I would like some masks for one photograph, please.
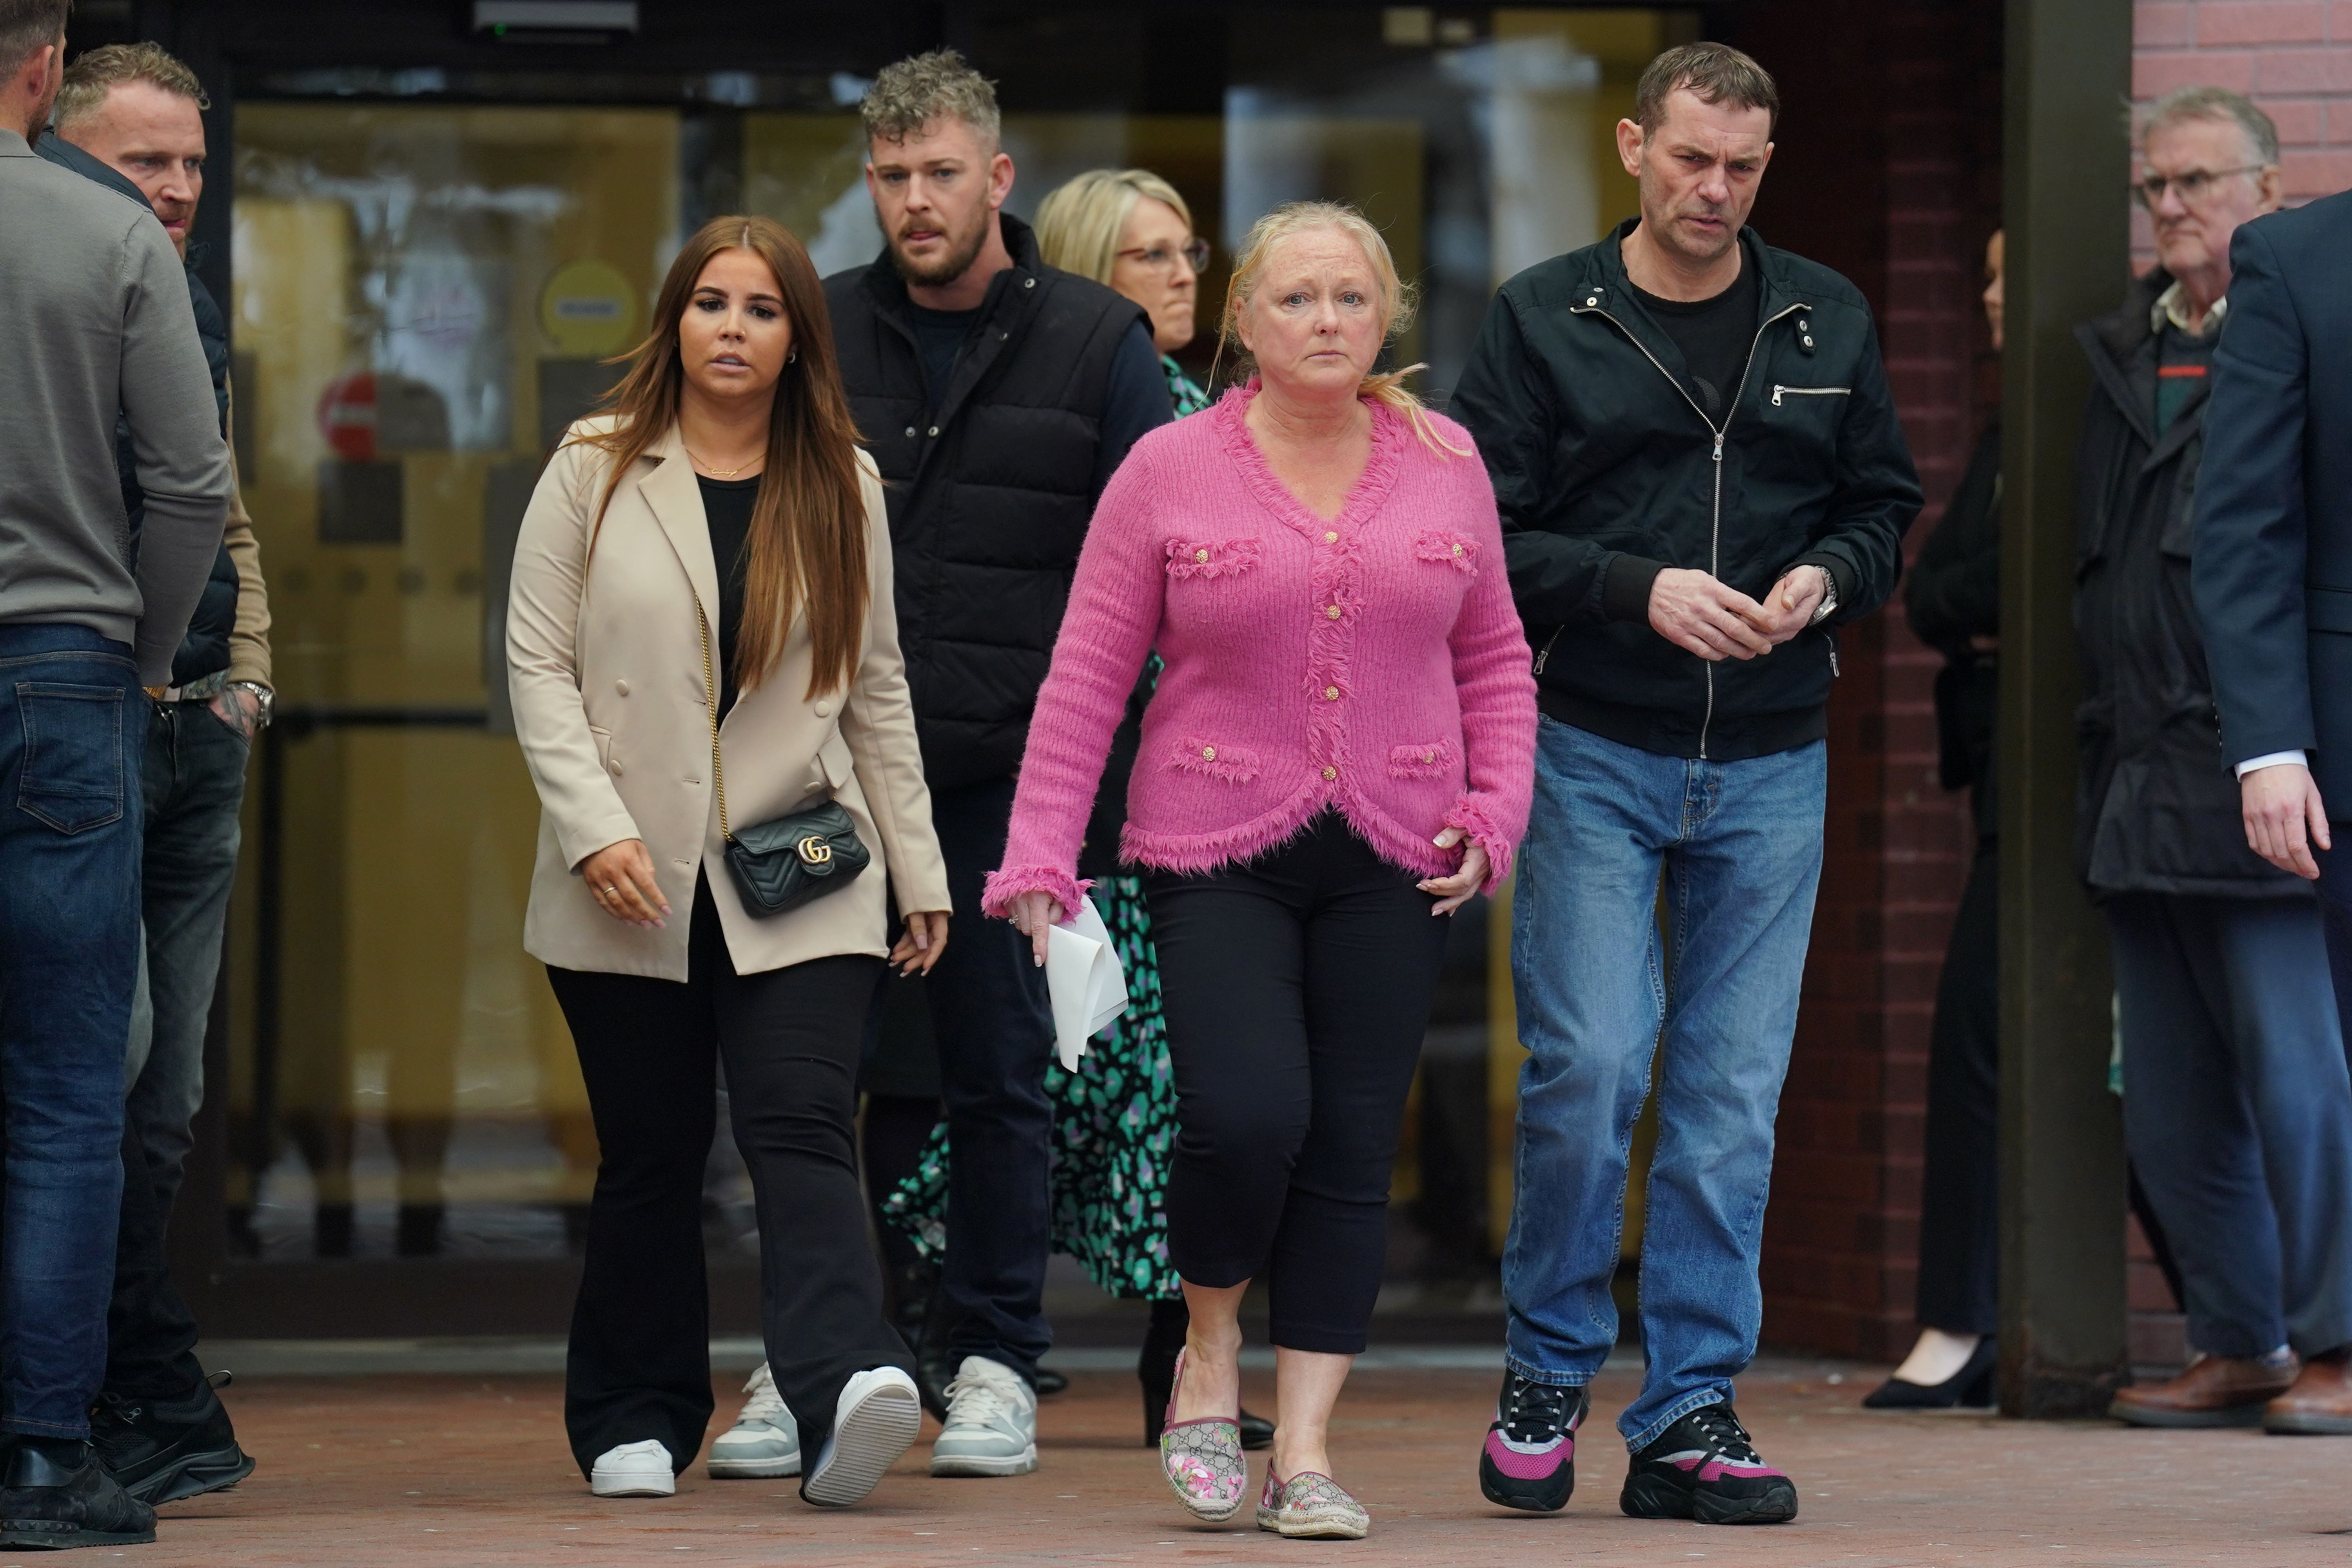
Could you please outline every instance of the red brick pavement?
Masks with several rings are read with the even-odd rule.
[[[547,1376],[254,1380],[227,1394],[260,1471],[238,1491],[170,1507],[156,1547],[88,1553],[83,1565],[438,1565],[717,1563],[821,1565],[1132,1563],[1545,1563],[2006,1564],[2345,1563],[2352,1555],[2347,1481],[2352,1442],[2019,1423],[1976,1415],[1879,1416],[1854,1407],[1875,1374],[1848,1366],[1833,1387],[1828,1363],[1765,1363],[1743,1384],[1741,1404],[1767,1455],[1800,1480],[1803,1514],[1790,1526],[1728,1530],[1625,1520],[1614,1506],[1623,1455],[1606,1425],[1633,1390],[1630,1375],[1605,1374],[1580,1490],[1561,1516],[1507,1515],[1481,1503],[1472,1468],[1493,1389],[1484,1373],[1393,1371],[1360,1373],[1334,1427],[1336,1463],[1373,1512],[1374,1535],[1363,1543],[1286,1542],[1254,1531],[1194,1527],[1167,1495],[1139,1439],[1132,1379],[1088,1373],[1045,1407],[1042,1471],[1013,1480],[931,1481],[918,1448],[860,1510],[820,1514],[799,1502],[790,1483],[711,1481],[695,1470],[673,1500],[592,1500],[562,1445],[559,1381]],[[1271,1387],[1253,1373],[1250,1403],[1271,1410]]]

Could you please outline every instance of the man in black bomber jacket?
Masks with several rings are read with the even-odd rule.
[[[1822,854],[1827,698],[1837,671],[1836,627],[1878,608],[1895,586],[1902,535],[1921,504],[1864,300],[1846,279],[1743,232],[1770,149],[1778,93],[1768,73],[1736,49],[1706,43],[1669,50],[1646,68],[1617,139],[1624,167],[1640,180],[1641,215],[1595,245],[1538,265],[1503,285],[1456,392],[1454,410],[1475,437],[1496,489],[1511,584],[1535,648],[1541,714],[1534,810],[1518,861],[1513,947],[1520,1037],[1532,1054],[1521,1075],[1516,1209],[1504,1262],[1507,1371],[1479,1468],[1486,1496],[1505,1507],[1555,1510],[1570,1495],[1574,1431],[1589,1409],[1584,1390],[1618,1338],[1613,1301],[1630,1130],[1646,1100],[1660,1027],[1659,1129],[1642,1246],[1644,1387],[1617,1424],[1633,1455],[1620,1502],[1629,1515],[1727,1523],[1783,1521],[1797,1512],[1794,1483],[1759,1458],[1728,1402],[1759,1332],[1758,1254],[1779,1092],[1789,1058]],[[1663,874],[1671,954],[1660,953],[1657,910]]]

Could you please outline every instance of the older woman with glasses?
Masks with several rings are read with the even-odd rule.
[[[1150,1325],[1139,1359],[1146,1445],[1158,1444],[1190,1318],[1169,1252],[1163,1195],[1175,1134],[1176,1107],[1154,950],[1140,877],[1123,873],[1116,861],[1119,830],[1143,710],[1160,670],[1156,658],[1147,663],[1114,744],[1079,864],[1127,971],[1132,1010],[1101,1036],[1074,1074],[1049,1067],[1046,1088],[1055,1107],[1053,1246],[1076,1258],[1108,1295],[1151,1302]],[[1193,233],[1189,205],[1171,184],[1146,170],[1085,172],[1049,194],[1038,207],[1034,231],[1047,264],[1105,283],[1146,309],[1179,417],[1208,406],[1208,397],[1171,357],[1196,335],[1198,279],[1211,247]],[[938,1254],[944,1236],[948,1159],[944,1129],[935,1131],[914,1173],[883,1204],[886,1216],[927,1253]],[[1273,1424],[1244,1410],[1238,1418],[1242,1447],[1255,1450],[1272,1443]]]
[[[1089,170],[1050,193],[1038,208],[1035,231],[1042,254],[1049,264],[1106,284],[1145,308],[1179,418],[1208,405],[1207,393],[1185,375],[1172,356],[1195,337],[1198,282],[1212,252],[1209,241],[1195,236],[1189,206],[1172,184],[1147,170]]]

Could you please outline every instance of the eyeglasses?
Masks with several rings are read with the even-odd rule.
[[[2161,202],[2168,189],[2175,191],[2186,204],[2196,205],[2209,195],[2216,182],[2231,176],[2258,173],[2269,165],[2256,164],[2215,171],[2192,170],[2175,176],[2149,174],[2132,184],[2133,198],[2145,207],[2152,209]]]
[[[1195,275],[1204,272],[1213,251],[1210,241],[1195,237],[1179,249],[1171,250],[1164,247],[1126,249],[1116,252],[1116,259],[1134,259],[1153,269],[1169,270],[1180,260]]]

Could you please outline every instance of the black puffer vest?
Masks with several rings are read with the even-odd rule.
[[[1043,265],[1029,227],[1008,215],[999,218],[1013,266],[994,278],[937,410],[929,408],[907,292],[887,253],[868,267],[835,275],[824,284],[853,416],[885,479],[895,559],[896,607],[928,783],[943,789],[1003,777],[1017,769],[1092,510],[1100,417],[1115,352],[1142,310],[1109,289]]]

